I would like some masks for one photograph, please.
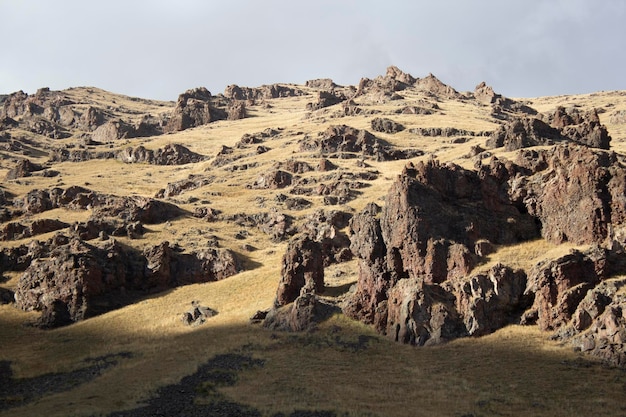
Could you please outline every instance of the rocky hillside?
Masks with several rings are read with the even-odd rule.
[[[343,87],[328,79],[309,80],[305,85],[278,84],[253,88],[233,85],[217,96],[200,87],[184,92],[172,103],[125,97],[89,87],[55,91],[43,88],[31,95],[20,92],[0,97],[0,300],[9,308],[38,314],[24,316],[24,321],[46,329],[74,325],[179,286],[223,280],[263,267],[274,268],[275,300],[255,312],[242,307],[255,326],[291,331],[311,330],[335,313],[360,321],[393,341],[419,346],[439,344],[459,338],[484,336],[512,324],[536,326],[576,349],[618,367],[626,367],[626,262],[626,92],[516,100],[502,96],[483,82],[472,92],[459,92],[430,75],[420,79],[391,66],[385,75]],[[211,323],[198,308],[196,304],[186,323]],[[521,248],[545,247],[540,256],[526,256]],[[274,267],[272,254],[278,251],[283,263]],[[504,256],[508,248],[518,248],[517,256]]]

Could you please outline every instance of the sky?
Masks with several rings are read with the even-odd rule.
[[[94,86],[117,93],[151,99],[174,100],[187,89],[203,86],[214,94],[221,93],[229,84],[252,87],[276,83],[305,83],[308,79],[331,78],[339,85],[356,85],[362,77],[372,78],[385,74],[387,66],[394,65],[418,78],[432,74],[459,91],[472,91],[482,80],[507,97],[530,97],[626,89],[626,0],[311,0],[117,0],[97,1],[75,0],[0,0],[0,95],[22,90],[30,94],[42,86],[57,90],[80,86]]]

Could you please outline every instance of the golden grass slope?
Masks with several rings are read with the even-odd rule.
[[[442,346],[418,349],[393,343],[366,326],[337,314],[313,333],[295,334],[274,333],[249,324],[250,315],[271,306],[280,275],[281,258],[287,244],[276,244],[262,231],[250,228],[246,241],[235,238],[241,227],[229,221],[207,222],[187,215],[164,224],[150,225],[143,239],[123,241],[139,249],[166,240],[189,250],[205,246],[214,235],[222,245],[244,255],[249,269],[223,281],[177,288],[145,299],[124,308],[70,326],[46,332],[23,324],[36,320],[37,313],[17,311],[12,305],[0,306],[0,360],[8,360],[17,379],[80,368],[86,359],[125,351],[133,354],[95,379],[66,392],[48,395],[22,407],[0,410],[0,416],[81,416],[104,415],[115,410],[132,409],[152,395],[158,387],[176,382],[218,353],[243,352],[266,361],[262,368],[242,372],[236,385],[220,390],[232,400],[256,407],[265,415],[302,409],[333,410],[355,416],[486,416],[490,415],[565,416],[577,415],[612,416],[626,414],[626,374],[583,357],[531,327],[511,326],[483,338],[458,340]],[[488,107],[469,101],[437,99],[441,111],[433,115],[397,115],[395,110],[422,100],[434,100],[414,90],[403,91],[404,100],[377,103],[360,96],[355,102],[380,114],[337,118],[337,106],[309,113],[305,103],[316,101],[315,90],[300,86],[310,95],[270,100],[248,107],[249,117],[239,121],[221,121],[173,134],[109,143],[112,150],[141,144],[153,150],[175,142],[210,158],[205,162],[180,166],[158,166],[107,160],[54,164],[60,175],[51,179],[37,176],[2,182],[3,190],[20,197],[30,190],[79,185],[105,194],[153,196],[169,183],[196,175],[215,176],[211,184],[174,197],[173,201],[189,213],[205,205],[227,214],[267,212],[273,208],[294,216],[298,222],[323,205],[320,196],[306,197],[314,203],[311,209],[290,212],[275,201],[281,190],[249,189],[259,175],[281,161],[294,158],[316,165],[321,155],[300,152],[298,141],[306,135],[314,136],[336,123],[371,130],[370,119],[379,115],[391,118],[407,127],[402,133],[376,135],[397,147],[422,149],[426,155],[411,161],[434,157],[471,168],[475,161],[467,156],[472,145],[484,145],[485,137],[470,137],[465,143],[452,143],[452,138],[416,136],[409,131],[415,127],[453,127],[474,131],[493,130],[497,125]],[[625,92],[608,92],[585,95],[528,99],[528,104],[540,111],[550,111],[560,105],[604,109],[600,116],[613,138],[612,149],[626,154],[626,126],[609,123],[612,112],[626,109]],[[119,109],[121,118],[171,110],[173,103],[137,100],[92,88],[66,90],[82,100]],[[385,193],[407,161],[367,162],[370,170],[381,173],[357,198],[338,209],[354,213],[371,201],[382,204]],[[280,129],[278,135],[263,144],[271,150],[257,156],[250,148],[234,150],[246,155],[230,165],[258,164],[246,170],[231,170],[211,164],[222,146],[234,147],[244,134],[270,129]],[[487,260],[525,268],[554,253],[569,249],[537,241],[500,249]],[[355,262],[333,266],[326,274],[331,294],[341,294],[356,278]],[[186,327],[179,318],[194,299],[220,312],[201,327]],[[84,221],[90,213],[59,209],[36,216],[72,221]],[[337,160],[340,172],[354,172],[354,160]],[[13,159],[0,159],[0,178],[13,166]],[[77,139],[55,140],[36,138],[54,146],[71,143]],[[47,154],[34,154],[33,162],[46,163]],[[12,275],[2,286],[14,286],[17,278]],[[1,242],[4,247],[29,241]],[[258,250],[244,250],[244,243]]]

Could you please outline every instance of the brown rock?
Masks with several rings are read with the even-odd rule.
[[[371,126],[373,130],[377,132],[392,133],[396,133],[404,130],[404,126],[390,119],[377,117],[371,120]]]
[[[324,266],[322,250],[320,244],[307,236],[301,236],[290,241],[282,261],[281,278],[277,291],[276,298],[274,304],[275,308],[294,302],[303,288],[319,293],[324,292]]]
[[[255,182],[252,188],[271,189],[277,189],[284,188],[292,184],[292,175],[286,171],[278,170],[273,170],[259,176]]]
[[[313,329],[317,324],[327,319],[334,313],[339,311],[338,308],[318,297],[312,292],[305,289],[292,303],[279,307],[270,310],[263,320],[263,326],[272,330],[288,331],[295,332],[309,330]]]
[[[32,163],[29,159],[21,159],[16,163],[15,167],[9,170],[6,175],[5,180],[11,180],[19,178],[31,176],[33,172],[40,171],[44,169],[41,165]]]
[[[535,266],[529,273],[528,283],[526,291],[527,294],[534,294],[534,303],[530,310],[525,313],[525,322],[533,322],[536,316],[536,322],[542,330],[554,330],[568,323],[571,319],[580,302],[584,299],[588,291],[600,282],[608,274],[607,259],[607,252],[597,248],[594,250],[586,253],[575,251],[556,260],[543,261]]]
[[[521,153],[518,162],[540,172],[515,180],[509,192],[513,199],[524,205],[528,213],[540,220],[542,225],[542,236],[551,242],[560,243],[567,241],[576,244],[602,243],[607,239],[612,239],[613,233],[626,221],[626,202],[623,197],[626,186],[626,172],[620,167],[615,154],[596,151],[586,147],[561,145],[550,149],[529,154]]]

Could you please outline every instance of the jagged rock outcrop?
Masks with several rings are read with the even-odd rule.
[[[484,273],[478,274],[467,279],[463,278],[450,283],[451,291],[455,296],[455,306],[463,321],[464,328],[469,336],[482,336],[493,332],[513,322],[519,322],[521,315],[532,301],[532,296],[525,292],[527,284],[527,278],[525,272],[521,270],[516,270],[501,264],[497,264]]]
[[[589,292],[580,304],[575,313],[572,322],[579,333],[569,339],[569,343],[579,350],[597,357],[614,366],[626,367],[626,295],[619,290],[625,286],[624,278],[611,282],[604,282],[595,289]]]
[[[437,136],[447,137],[460,136],[468,136],[472,137],[477,136],[486,136],[491,132],[479,131],[474,131],[463,129],[456,128],[452,127],[435,127],[431,128],[412,128],[408,131],[417,135],[430,137]]]
[[[33,163],[27,159],[20,159],[13,168],[8,171],[5,177],[6,180],[11,180],[19,178],[31,176],[33,172],[40,171],[44,169],[41,165]]]
[[[306,93],[297,88],[285,85],[275,84],[270,85],[265,85],[255,88],[245,87],[241,87],[237,85],[228,85],[223,93],[226,98],[237,100],[248,100],[252,101],[279,98],[294,97],[304,95]]]
[[[23,239],[54,231],[66,228],[70,225],[57,219],[38,219],[33,221],[27,226],[17,222],[6,223],[4,226],[0,228],[0,241],[15,240]]]
[[[486,143],[489,148],[503,147],[508,151],[534,146],[549,145],[564,141],[569,141],[596,148],[609,149],[611,139],[605,126],[601,125],[596,111],[583,113],[573,108],[567,110],[560,106],[554,113],[546,117],[547,121],[537,117],[527,117],[517,118],[504,125],[500,126],[489,138]]]
[[[411,158],[415,156],[419,156],[423,154],[420,150],[414,149],[395,149],[378,139],[372,134],[366,130],[357,129],[346,125],[331,125],[326,131],[318,133],[317,137],[313,138],[306,135],[300,142],[300,150],[304,152],[318,152],[326,157],[353,158],[370,158],[380,161]]]
[[[417,345],[428,345],[464,336],[478,336],[490,333],[509,323],[538,324],[541,329],[556,331],[556,336],[614,364],[625,365],[623,352],[626,330],[621,314],[624,303],[622,280],[609,278],[626,270],[621,248],[624,241],[626,171],[614,154],[577,145],[559,145],[548,149],[520,151],[516,163],[492,158],[488,165],[478,166],[478,172],[465,170],[453,164],[442,165],[434,161],[407,166],[387,195],[383,210],[372,203],[352,218],[350,250],[359,261],[359,277],[355,291],[346,300],[342,309],[347,315],[373,325],[376,329],[394,340]],[[605,244],[605,249],[597,247],[584,252],[574,251],[562,257],[541,262],[529,271],[515,270],[500,264],[483,273],[469,275],[480,257],[490,252],[491,245],[520,242],[536,238],[539,234],[556,243]]]
[[[477,101],[483,104],[492,106],[492,116],[501,120],[515,120],[520,114],[525,115],[537,115],[538,112],[525,104],[503,96],[494,92],[493,88],[484,82],[482,82],[475,87],[473,96]]]
[[[555,330],[566,325],[572,318],[575,311],[590,289],[594,288],[598,283],[609,275],[610,270],[607,251],[597,247],[587,252],[574,251],[557,259],[540,262],[529,272],[528,286],[526,290],[526,294],[534,294],[534,302],[531,308],[525,314],[524,321],[528,323],[536,323],[543,330]]]
[[[206,160],[207,157],[194,152],[182,145],[178,144],[169,144],[164,147],[160,148],[155,151],[147,149],[141,145],[136,147],[129,147],[117,153],[117,159],[126,163],[145,163],[157,165],[181,165],[200,162]]]
[[[110,120],[102,124],[95,129],[92,134],[92,139],[95,141],[105,143],[122,139],[132,138],[136,136],[135,130],[133,126],[119,119],[115,120]]]
[[[125,248],[113,240],[107,240],[101,248],[73,237],[67,244],[52,249],[49,258],[34,260],[20,278],[15,291],[16,305],[21,309],[42,311],[41,323],[42,327],[56,327],[88,318],[124,304],[130,292],[160,291],[180,285],[222,279],[238,272],[238,264],[231,252],[213,249],[190,254],[179,253],[166,242],[146,250],[143,255]]]
[[[440,290],[441,284],[465,277],[476,264],[478,255],[474,252],[477,242],[486,240],[498,244],[515,242],[533,238],[540,233],[531,216],[519,211],[500,190],[509,177],[499,172],[507,168],[496,162],[477,173],[452,165],[443,166],[432,160],[415,166],[409,165],[391,188],[386,198],[386,206],[379,216],[377,206],[371,204],[361,213],[354,217],[351,224],[351,250],[359,260],[359,279],[356,291],[343,309],[348,315],[373,324],[378,330],[389,334],[388,324],[397,322],[400,313],[391,309],[390,293],[400,297],[418,297],[423,308],[430,310],[429,303],[440,305],[443,299],[455,299],[450,290]],[[446,306],[438,319],[450,326],[448,336],[415,334],[402,336],[402,340],[409,340],[413,343],[424,343],[428,340],[438,340],[460,332],[460,313],[452,306]],[[394,305],[415,306],[413,302],[397,299]]]
[[[164,132],[168,132],[181,131],[186,129],[203,125],[216,120],[223,120],[228,117],[227,112],[222,108],[215,106],[213,97],[209,91],[203,87],[188,90],[179,95],[175,108],[164,126]]]
[[[149,224],[155,224],[170,220],[181,215],[182,211],[179,207],[173,204],[149,198],[137,196],[123,197],[97,193],[83,187],[73,186],[66,189],[56,188],[49,190],[33,190],[27,193],[25,197],[14,202],[15,207],[27,214],[35,214],[58,208],[65,208],[77,210],[93,209],[92,218],[100,218],[113,217],[128,223],[139,222]]]
[[[430,74],[423,78],[417,79],[413,84],[414,87],[433,96],[441,98],[454,99],[458,99],[464,96],[458,92],[450,86],[445,84],[432,74]]]
[[[329,90],[318,91],[318,98],[317,102],[313,103],[307,103],[306,110],[313,111],[341,103],[349,98],[341,91]]]
[[[487,140],[486,145],[489,148],[504,147],[506,151],[510,151],[528,147],[544,145],[552,145],[556,142],[561,141],[562,137],[558,129],[552,127],[545,122],[537,118],[523,118],[516,119],[498,128]]]
[[[576,244],[601,243],[616,236],[623,239],[626,216],[626,202],[624,195],[626,188],[626,173],[616,154],[593,150],[584,146],[560,145],[547,150],[535,151],[528,150],[521,152],[517,161],[519,165],[534,172],[534,174],[514,179],[511,183],[510,194],[516,203],[523,205],[529,214],[538,219],[542,224],[541,234],[545,239],[554,243],[570,242]]]
[[[292,239],[289,243],[286,252],[283,257],[281,272],[281,279],[278,286],[274,307],[277,308],[293,302],[297,299],[303,288],[318,293],[324,293],[324,263],[322,249],[320,244],[307,235]]]
[[[323,154],[348,153],[355,153],[369,156],[374,155],[374,148],[377,143],[375,136],[365,130],[356,129],[346,125],[335,125],[329,127],[325,132],[319,132],[317,138],[309,138],[305,137],[301,142],[300,147],[301,151],[310,152],[319,152]]]
[[[589,111],[583,112],[574,107],[570,108],[558,107],[553,114],[549,115],[550,124],[561,131],[562,136],[577,143],[596,148],[605,149],[609,149],[611,138],[608,133],[606,126],[601,124],[597,111],[594,109]]]
[[[203,176],[190,174],[188,178],[186,179],[167,184],[166,188],[160,190],[156,193],[155,198],[170,198],[191,190],[197,189],[212,183],[215,178],[211,176]]]

